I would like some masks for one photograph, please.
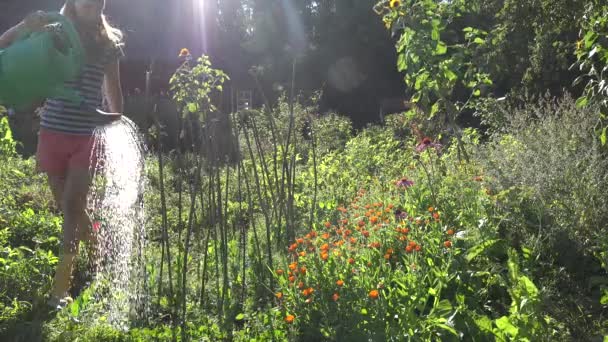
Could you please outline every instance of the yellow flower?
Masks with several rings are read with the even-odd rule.
[[[180,50],[179,57],[185,57],[190,55],[190,53],[188,49],[187,48],[183,48]]]
[[[583,42],[584,41],[581,40],[577,41],[576,46],[577,50],[580,50],[582,48]]]
[[[401,1],[399,0],[391,0],[389,4],[390,8],[394,9],[400,6],[401,5]]]

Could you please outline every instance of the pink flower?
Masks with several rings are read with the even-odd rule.
[[[405,177],[403,177],[403,178],[396,182],[396,186],[401,187],[407,188],[413,185],[414,185],[414,183],[413,181],[408,179]]]
[[[101,222],[97,221],[94,221],[92,224],[92,228],[94,232],[98,232],[100,230],[101,226]]]
[[[441,149],[442,145],[438,143],[434,143],[430,138],[426,137],[424,137],[422,141],[416,147],[416,152],[420,153],[431,147],[436,149],[437,152]]]

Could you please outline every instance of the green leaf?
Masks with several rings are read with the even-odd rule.
[[[481,316],[477,318],[476,317],[475,322],[480,329],[481,330],[487,332],[491,332],[492,330],[492,320],[486,316]]]
[[[437,27],[433,27],[431,35],[431,39],[435,41],[438,41],[440,37],[440,35],[439,31]]]
[[[459,336],[458,332],[453,328],[445,324],[443,324],[439,323],[434,325],[436,326],[451,333],[456,336]]]
[[[80,311],[80,302],[79,300],[75,300],[70,306],[70,312],[73,317],[77,317]]]
[[[487,249],[495,244],[500,241],[502,240],[498,239],[493,239],[477,245],[470,249],[466,257],[466,261],[470,262],[482,253]]]
[[[190,113],[196,113],[196,109],[197,109],[196,103],[192,103],[192,102],[187,104],[187,108]]]
[[[361,314],[363,315],[367,315],[368,313],[367,309],[366,308],[362,308],[360,311]]]
[[[442,55],[446,53],[447,51],[447,45],[442,41],[438,41],[437,44],[435,52],[436,55]]]
[[[534,283],[526,276],[520,276],[518,280],[523,284],[529,296],[534,298],[538,296],[538,289]]]
[[[245,317],[246,316],[242,313],[239,313],[235,318],[236,321],[240,321],[244,319]]]
[[[608,304],[608,290],[604,289],[603,294],[600,301],[601,304],[604,305]]]
[[[607,139],[607,127],[604,127],[600,136],[601,145],[604,146],[606,145]]]
[[[580,108],[585,107],[588,103],[588,98],[586,96],[582,96],[576,100],[576,106]]]
[[[519,331],[518,328],[513,325],[512,325],[507,316],[503,316],[495,321],[496,324],[499,329],[512,337],[516,337],[517,336]]]
[[[398,57],[397,65],[398,71],[403,71],[407,70],[407,65],[406,54],[404,53],[400,53]]]
[[[481,95],[481,93],[480,89],[476,89],[475,91],[474,89],[473,96],[477,97]]]
[[[480,45],[484,44],[485,42],[482,38],[478,37],[476,37],[473,42]]]
[[[472,32],[474,29],[471,27],[465,27],[463,30],[463,32]]]
[[[439,110],[440,109],[439,102],[435,102],[432,106],[430,114],[430,118],[433,118]]]
[[[446,67],[443,71],[445,76],[449,81],[453,81],[457,79],[458,77],[453,71]]]

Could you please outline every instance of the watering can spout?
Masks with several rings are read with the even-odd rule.
[[[19,108],[25,108],[36,102],[49,97],[57,96],[78,102],[81,97],[77,94],[73,93],[64,88],[64,83],[75,78],[80,72],[85,60],[85,52],[78,33],[70,20],[59,13],[47,13],[50,22],[43,31],[30,33],[21,37],[9,47],[0,51],[0,104],[10,107]]]

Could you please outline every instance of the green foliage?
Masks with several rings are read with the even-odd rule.
[[[600,113],[599,118],[604,121],[608,118],[608,6],[597,1],[591,1],[586,10],[584,18],[583,16],[580,40],[576,43],[576,50],[577,62],[574,66],[578,67],[580,71],[585,72],[574,81],[575,85],[586,80],[584,94],[578,99],[577,103],[580,107],[589,104],[598,104]],[[598,134],[602,145],[605,145],[607,140],[606,126],[604,123],[598,130]]]
[[[581,299],[599,297],[600,285],[606,281],[606,233],[604,221],[608,218],[608,201],[604,194],[608,189],[608,177],[606,160],[599,141],[595,137],[596,114],[597,107],[578,108],[571,98],[559,100],[548,98],[535,102],[531,99],[527,100],[530,104],[522,108],[501,107],[502,117],[508,118],[500,134],[496,133],[488,144],[477,150],[475,158],[484,166],[487,184],[497,203],[497,215],[503,222],[500,227],[501,236],[506,238],[512,246],[529,246],[530,262],[534,268],[534,273],[541,286],[547,289],[549,312],[565,315],[563,308],[576,307]],[[565,319],[565,323],[576,337],[593,331],[594,322],[578,320],[573,323]],[[568,280],[557,282],[557,277]]]
[[[457,18],[466,14],[470,10],[463,1],[438,2],[430,0],[422,1],[407,1],[397,6],[386,6],[386,1],[380,2],[376,7],[383,16],[383,20],[393,33],[398,33],[400,37],[396,45],[398,56],[397,66],[399,71],[405,71],[405,82],[413,91],[412,101],[421,105],[431,118],[440,112],[452,123],[468,104],[468,100],[463,103],[458,102],[453,93],[458,88],[469,89],[470,98],[480,96],[482,87],[493,84],[487,74],[481,71],[474,58],[479,46],[484,45],[487,33],[477,28],[467,27],[460,30],[454,27],[453,22]]]
[[[5,159],[16,156],[16,142],[14,141],[7,117],[3,115],[3,107],[0,107],[0,159]]]
[[[183,114],[191,113],[200,115],[203,120],[206,114],[216,110],[212,100],[213,92],[217,91],[221,92],[223,88],[223,84],[229,77],[222,71],[211,67],[211,62],[208,56],[203,55],[197,59],[196,63],[192,63],[190,56],[187,56],[185,62],[177,70],[170,80],[170,88],[173,94],[173,98],[181,109]]]

